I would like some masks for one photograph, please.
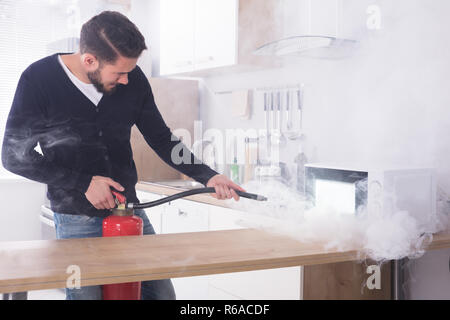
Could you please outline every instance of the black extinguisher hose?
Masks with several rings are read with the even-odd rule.
[[[140,209],[148,208],[163,204],[177,199],[197,194],[208,193],[215,193],[215,188],[211,187],[207,187],[205,188],[201,188],[193,189],[175,194],[164,198],[149,202],[143,203],[127,203],[126,206],[127,208]],[[265,201],[268,199],[265,197],[260,195],[244,192],[237,190],[233,190],[241,197],[242,197],[259,201]]]

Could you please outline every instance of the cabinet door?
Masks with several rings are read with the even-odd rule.
[[[155,206],[155,207],[144,209],[146,213],[148,218],[154,229],[157,234],[161,233],[161,223],[162,215],[164,211],[164,206]],[[153,201],[161,198],[161,195],[156,194],[148,192],[138,190],[136,191],[137,195],[137,196],[141,203],[143,203]]]
[[[186,72],[193,71],[194,65],[194,15],[195,9],[194,0],[165,0],[160,2],[160,73],[163,75]]]
[[[211,205],[209,211],[209,231],[226,230],[236,229],[240,229],[247,228],[241,223],[243,222],[242,217],[242,212],[227,208]]]
[[[208,290],[208,300],[243,300],[238,297],[234,296],[230,294],[229,293],[217,288],[210,284]]]
[[[219,67],[229,65],[236,63],[237,47],[237,30],[238,0],[195,0],[195,26],[194,31],[195,35],[194,58],[194,70],[198,70]]]
[[[187,200],[175,200],[167,205],[162,220],[162,227],[163,233],[175,233],[190,232],[207,231],[208,227],[208,206],[203,204]],[[208,299],[208,290],[209,276],[202,276],[175,278],[172,279],[177,299],[196,300],[203,300]]]
[[[301,298],[301,267],[290,267],[273,269],[211,275],[209,285],[209,299],[220,299],[222,293],[227,293],[230,297],[234,297],[240,299],[252,300],[281,299],[297,300]],[[209,231],[232,229],[240,229],[250,227],[267,227],[277,222],[274,219],[232,209],[211,206],[209,217]]]
[[[209,289],[208,285],[209,281],[209,276],[207,275],[205,276],[197,276],[191,277],[173,278],[171,279],[173,284],[177,300],[207,300],[209,296]]]
[[[275,269],[261,270],[221,274],[211,275],[209,285],[238,298],[246,300],[297,300],[301,299],[301,277],[302,267],[297,267],[279,268]]]
[[[175,200],[167,205],[162,220],[162,229],[163,233],[180,233],[189,232],[208,231],[208,206],[188,200]]]

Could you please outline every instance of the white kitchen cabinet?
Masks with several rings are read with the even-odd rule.
[[[236,60],[236,46],[238,4],[238,0],[161,0],[160,15],[160,75],[168,75],[224,66],[234,64]]]
[[[166,207],[162,221],[162,233],[178,233],[191,232],[208,231],[208,206],[203,204],[187,200],[178,199],[169,203]]]
[[[210,286],[244,300],[297,300],[301,299],[301,266],[293,267],[272,269],[240,272],[211,275],[209,283]]]
[[[159,234],[162,232],[161,221],[162,223],[162,217],[164,210],[164,206],[159,205],[161,206],[157,206],[150,208],[144,209],[150,222],[152,225],[156,233]],[[149,202],[152,201],[157,200],[161,198],[161,195],[155,194],[138,190],[137,191],[136,190],[137,196],[141,203]]]
[[[224,294],[246,300],[274,300],[278,299],[289,300],[296,300],[301,299],[301,267],[291,267],[287,268],[283,268],[232,273],[211,275],[209,283],[210,289],[210,299],[220,299]],[[264,225],[270,225],[270,219],[256,215],[227,208],[223,208],[211,205],[209,218],[210,222],[209,231],[217,230],[240,229],[250,226],[259,224],[262,220],[266,221]]]
[[[199,70],[225,66],[234,64],[236,61],[236,45],[238,5],[238,0],[195,0],[195,26],[194,31],[195,35],[194,58],[194,70]]]
[[[187,200],[179,199],[169,203],[166,207],[162,221],[162,233],[178,233],[191,232],[208,231],[208,206],[203,204]],[[197,300],[197,299],[202,300],[208,299],[208,292],[209,276],[197,276],[193,277],[172,278],[172,280],[176,294],[178,300],[188,299]]]
[[[177,300],[209,300],[209,275],[204,276],[185,277],[177,278],[171,278],[173,284],[176,295]]]
[[[160,2],[160,74],[163,75],[193,71],[194,69],[194,24],[195,0],[165,0]]]
[[[256,49],[263,45],[279,39],[283,32],[283,24],[280,20],[280,12],[284,3],[276,0],[163,0],[160,6],[160,39],[159,43],[160,53],[159,59],[160,67],[159,74],[163,76],[176,75],[211,76],[218,72],[223,73],[256,70],[281,66],[280,62],[274,61],[273,57],[258,56],[253,54]]]
[[[243,220],[240,212],[229,208],[225,208],[217,206],[210,206],[209,215],[209,231],[227,230],[238,229],[243,229],[246,227],[242,224]]]
[[[217,206],[210,206],[209,225],[209,231],[218,230],[252,228],[265,229],[269,230],[275,226],[281,223],[281,221],[273,217],[269,217],[264,215],[247,212],[242,211],[234,209],[221,207]]]
[[[241,298],[230,294],[218,288],[217,288],[210,284],[208,290],[208,299],[211,300],[242,300]]]

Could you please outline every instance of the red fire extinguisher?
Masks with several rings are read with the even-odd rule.
[[[115,196],[115,200],[118,208],[112,209],[112,214],[103,220],[103,224],[102,233],[103,237],[120,236],[139,235],[143,235],[143,222],[141,218],[133,214],[134,210],[126,207],[126,198],[118,192],[112,191]],[[141,296],[141,282],[128,282],[130,283],[111,284],[103,285],[103,300],[140,300]]]
[[[112,191],[115,197],[117,208],[112,209],[112,214],[103,220],[103,237],[115,236],[143,235],[143,223],[142,219],[134,215],[134,209],[142,209],[152,207],[184,197],[202,193],[215,193],[215,187],[208,187],[185,191],[165,198],[145,203],[127,203],[125,197],[116,191]],[[132,283],[111,284],[103,286],[103,300],[140,300],[141,292],[141,282],[130,282]],[[237,190],[234,190],[239,196],[259,201],[267,201],[266,197],[257,194],[253,194]]]

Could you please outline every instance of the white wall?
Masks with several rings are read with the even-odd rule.
[[[14,241],[37,240],[41,239],[41,228],[39,218],[41,205],[45,203],[46,195],[46,186],[42,184],[21,178],[0,178],[0,202],[1,206],[0,213],[0,241]]]

